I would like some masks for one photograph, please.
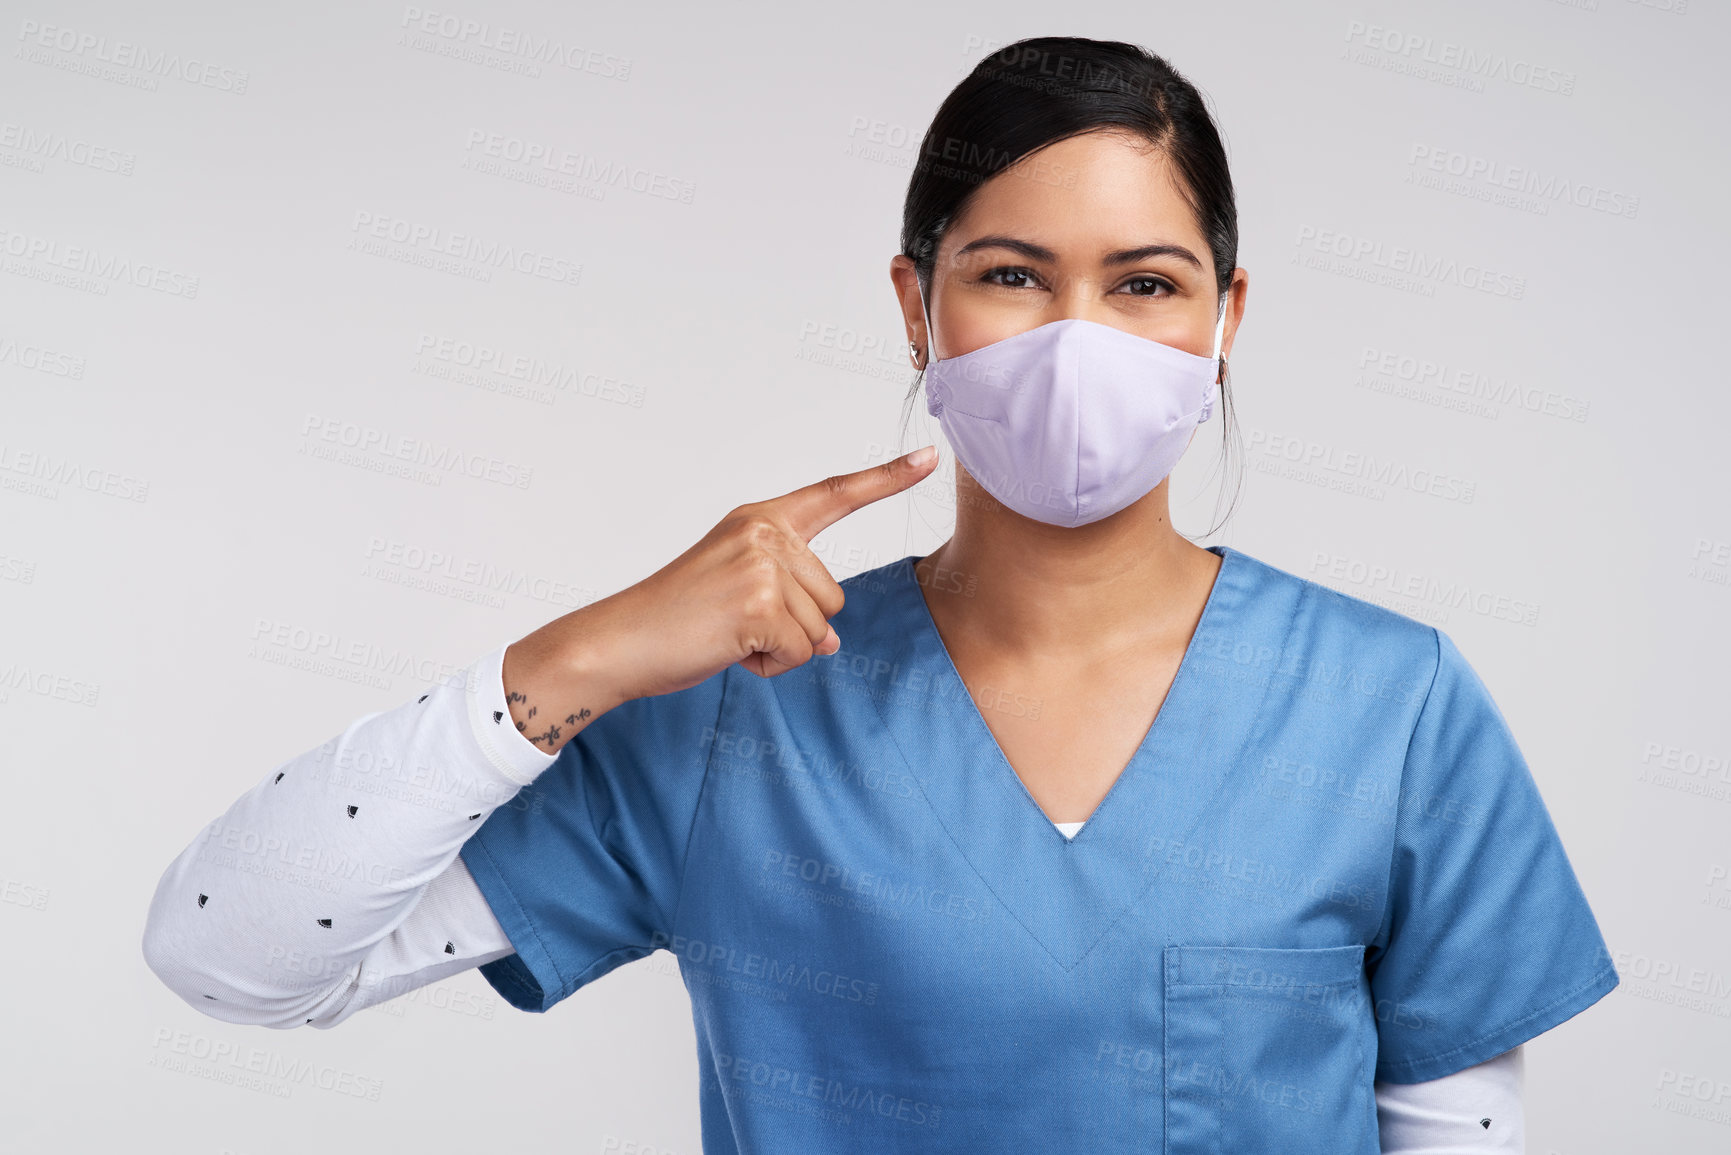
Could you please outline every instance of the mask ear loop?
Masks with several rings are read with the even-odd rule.
[[[1224,327],[1227,313],[1228,292],[1221,295],[1219,314],[1214,339],[1213,352],[1212,356],[1218,362],[1220,370],[1224,370],[1225,362],[1221,355],[1223,344]],[[1211,416],[1219,382],[1218,377],[1209,383],[1207,396],[1198,418],[1199,423],[1206,422]]]
[[[932,328],[928,309],[924,295],[923,289],[916,276],[916,289],[919,293],[922,307],[922,314],[926,327],[927,353],[926,366],[919,367],[923,370],[929,366],[934,358],[932,354],[933,345]]]
[[[916,289],[919,293],[922,307],[922,316],[926,324],[926,331],[925,335],[927,343],[925,364],[918,367],[925,390],[927,412],[935,417],[942,411],[943,399],[936,391],[938,384],[926,374],[934,360],[932,330],[929,311],[923,289],[916,278]]]

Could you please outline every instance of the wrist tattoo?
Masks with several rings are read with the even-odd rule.
[[[559,742],[563,732],[559,723],[548,723],[545,730],[538,734],[529,734],[528,723],[538,714],[538,706],[530,706],[523,715],[522,720],[514,720],[515,728],[532,743],[545,746],[551,751]],[[592,717],[592,711],[585,706],[566,716],[563,725],[577,726]],[[513,692],[507,694],[507,702],[529,704],[526,694]]]

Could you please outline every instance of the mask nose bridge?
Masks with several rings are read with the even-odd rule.
[[[1077,495],[1073,525],[1079,525],[1086,512],[1083,508],[1083,463],[1087,424],[1090,417],[1084,410],[1087,391],[1080,387],[1084,368],[1082,361],[1088,345],[1077,325],[1061,325],[1062,331],[1059,336],[1059,352],[1070,354],[1069,377],[1068,385],[1073,392],[1072,412],[1075,420],[1075,440],[1070,454],[1074,469],[1074,483],[1070,493]]]

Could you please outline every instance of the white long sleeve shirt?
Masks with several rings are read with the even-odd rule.
[[[457,853],[498,805],[534,805],[533,792],[518,793],[556,760],[516,731],[505,702],[500,645],[447,684],[430,686],[409,703],[356,719],[336,738],[276,766],[195,838],[167,868],[153,896],[142,943],[146,962],[165,984],[201,1013],[228,1022],[277,1028],[334,1027],[364,1008],[513,953],[513,946]],[[1421,1084],[1374,1083],[1383,1152],[1423,1155],[1524,1152],[1523,1053],[1519,1046],[1482,1064]],[[1059,830],[1072,837],[1083,823],[1061,823]]]

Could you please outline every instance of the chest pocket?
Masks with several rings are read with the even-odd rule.
[[[1245,1155],[1262,1152],[1290,1155],[1347,1155],[1378,1150],[1365,1031],[1375,1029],[1368,1012],[1362,945],[1304,949],[1212,946],[1170,946],[1163,949],[1165,1155]]]

